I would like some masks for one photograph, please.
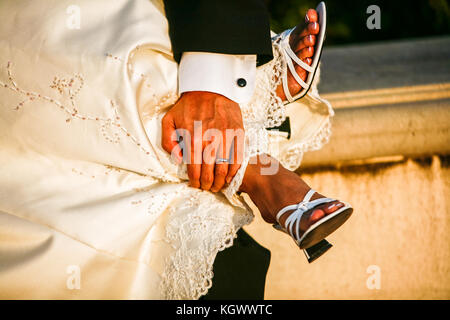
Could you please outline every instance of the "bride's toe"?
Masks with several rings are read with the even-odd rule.
[[[316,40],[316,36],[311,34],[303,38],[303,41],[302,41],[305,47],[313,47],[315,44]]]
[[[305,16],[305,22],[309,23],[310,22],[314,22],[318,21],[318,15],[316,11],[317,10],[312,9],[308,9],[308,10]]]
[[[297,53],[297,57],[298,57],[303,60],[307,58],[311,58],[314,54],[314,48],[312,47],[307,47],[301,50]]]
[[[340,208],[344,206],[344,203],[337,201],[327,204],[323,209],[326,214],[329,214],[334,212]]]
[[[327,215],[332,213],[345,205],[341,202],[336,200],[336,201],[317,207],[319,208],[314,209],[309,218],[309,225],[311,225],[323,218]]]
[[[322,209],[315,209],[312,213],[309,220],[310,220],[310,224],[312,224],[318,221],[324,217],[325,217],[326,214],[324,210]]]

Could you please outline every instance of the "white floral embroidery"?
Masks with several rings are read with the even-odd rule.
[[[122,124],[117,107],[114,101],[110,99],[110,103],[112,110],[112,115],[109,117],[96,116],[81,114],[76,106],[76,97],[84,85],[84,79],[79,73],[68,79],[55,77],[50,85],[50,88],[57,90],[63,98],[68,98],[69,102],[65,104],[60,100],[48,96],[43,94],[25,90],[18,86],[13,77],[11,69],[12,63],[8,61],[7,66],[8,79],[10,84],[4,83],[0,80],[0,86],[27,97],[27,99],[19,103],[13,110],[19,111],[28,101],[41,100],[48,102],[54,105],[69,117],[65,120],[68,123],[73,120],[94,121],[98,123],[101,132],[106,141],[116,143],[120,140],[120,135],[124,136],[148,156],[155,157],[159,160],[157,153],[153,145],[149,142],[152,152],[144,147],[134,135]],[[166,172],[157,172],[148,167],[149,174],[163,181],[174,182],[179,181]]]

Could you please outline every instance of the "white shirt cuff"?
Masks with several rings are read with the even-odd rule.
[[[249,101],[252,97],[255,85],[256,69],[256,55],[236,55],[202,52],[183,52],[179,67],[179,94],[191,91],[206,91],[220,94],[238,103],[244,103]]]

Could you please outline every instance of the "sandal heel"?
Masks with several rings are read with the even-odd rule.
[[[325,239],[322,240],[316,244],[306,249],[302,249],[309,263],[311,263],[321,256],[332,247],[332,244],[330,243]]]
[[[325,239],[322,240],[316,244],[306,249],[302,249],[309,263],[311,263],[317,259],[321,256],[332,247],[332,244],[330,243]],[[278,224],[273,224],[274,229],[275,229],[284,233],[289,234]]]

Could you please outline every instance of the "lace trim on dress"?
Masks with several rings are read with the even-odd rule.
[[[203,197],[201,191],[195,191],[188,201],[181,207],[177,206],[171,208],[166,229],[166,242],[174,248],[174,253],[169,256],[166,261],[161,283],[161,291],[163,299],[197,299],[206,294],[212,285],[213,271],[213,263],[218,252],[232,246],[238,230],[243,226],[250,223],[253,219],[253,215],[249,213],[237,213],[225,202],[217,201],[216,196]],[[196,210],[188,209],[195,206]],[[214,216],[210,212],[214,210]]]
[[[318,133],[312,137],[313,138],[302,143],[296,144],[288,149],[280,158],[279,160],[283,166],[290,170],[296,170],[301,164],[303,158],[303,154],[306,152],[318,150],[322,148],[328,142],[331,135],[331,123],[329,119],[327,119],[320,129]]]

